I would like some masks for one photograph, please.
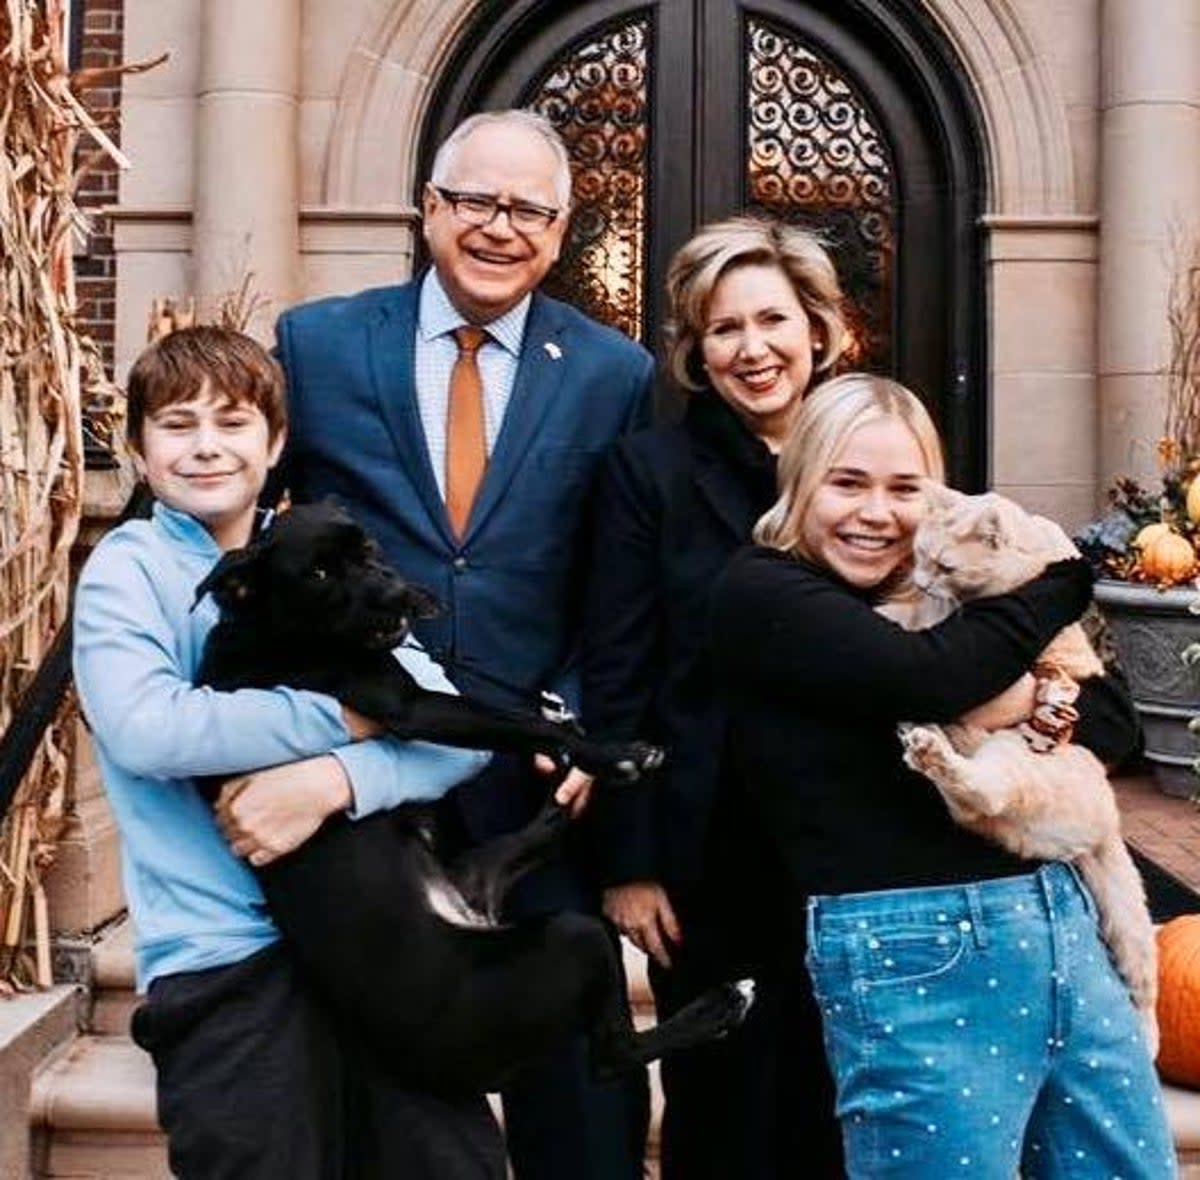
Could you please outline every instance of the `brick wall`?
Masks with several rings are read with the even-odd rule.
[[[117,203],[118,171],[115,164],[83,138],[80,149],[81,156],[94,164],[82,181],[77,195],[79,205],[92,216],[92,231],[85,246],[76,255],[76,287],[80,314],[84,328],[99,343],[110,376],[113,360],[115,309],[115,260],[110,220],[92,211]],[[80,53],[72,68],[106,67],[120,64],[122,57],[124,0],[77,0],[72,6],[72,20],[82,23],[74,38]],[[114,142],[120,143],[119,110],[121,88],[119,77],[108,84],[86,91],[85,102]]]

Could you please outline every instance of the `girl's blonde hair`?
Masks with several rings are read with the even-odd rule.
[[[757,544],[808,557],[802,538],[805,518],[811,499],[853,432],[868,423],[893,417],[908,427],[919,445],[928,477],[944,482],[944,459],[937,429],[921,400],[907,388],[891,379],[853,371],[825,382],[809,394],[801,404],[780,453],[778,469],[779,499],[759,520],[752,536]]]
[[[670,311],[665,330],[668,363],[672,375],[682,387],[695,391],[706,386],[699,353],[707,309],[718,281],[733,269],[752,265],[775,266],[786,276],[814,327],[813,338],[820,346],[814,353],[814,378],[832,371],[848,340],[842,312],[843,296],[833,263],[820,237],[809,231],[761,217],[737,216],[701,227],[675,254],[669,266],[666,284]]]

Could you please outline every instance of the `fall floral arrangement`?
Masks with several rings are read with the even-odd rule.
[[[1184,461],[1179,444],[1172,438],[1161,439],[1158,448],[1163,467],[1161,491],[1153,492],[1131,479],[1121,479],[1109,492],[1109,510],[1075,537],[1077,544],[1103,577],[1168,587],[1194,583],[1200,571],[1200,455]]]
[[[1103,517],[1085,528],[1075,540],[1102,576],[1164,587],[1198,584],[1200,577],[1200,241],[1177,253],[1179,264],[1168,300],[1167,317],[1170,335],[1165,436],[1158,441],[1157,454],[1161,470],[1161,489],[1152,492],[1131,479],[1122,479],[1109,491],[1109,509]]]

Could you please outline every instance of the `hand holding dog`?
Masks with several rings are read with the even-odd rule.
[[[672,967],[667,943],[678,945],[682,941],[682,931],[665,889],[657,882],[639,881],[605,889],[603,897],[603,912],[634,945],[650,956],[665,969]]]
[[[256,867],[261,867],[296,849],[314,834],[328,816],[351,805],[352,797],[349,781],[338,758],[325,755],[239,776],[224,784],[217,801],[215,812],[218,824],[235,853]]]
[[[343,703],[341,707],[343,721],[353,741],[358,741],[381,736],[386,732],[386,727],[374,720],[364,716]]]

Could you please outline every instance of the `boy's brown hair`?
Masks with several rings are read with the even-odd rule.
[[[195,398],[206,381],[215,393],[223,395],[238,403],[247,403],[259,408],[267,421],[270,441],[274,441],[287,426],[283,373],[277,363],[261,345],[244,333],[212,324],[175,330],[146,348],[132,367],[127,380],[127,435],[130,445],[140,451],[145,420],[166,406]]]

